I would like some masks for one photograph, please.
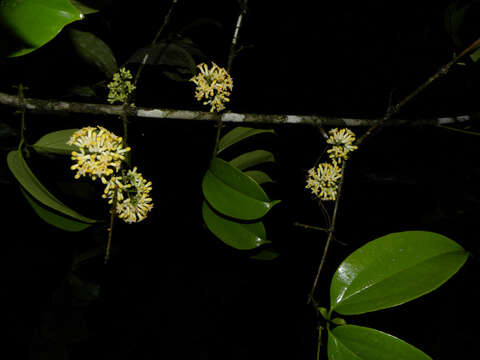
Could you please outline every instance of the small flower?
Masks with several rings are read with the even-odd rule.
[[[212,67],[209,69],[207,65],[203,63],[197,66],[201,72],[189,80],[196,84],[195,97],[199,102],[205,97],[204,105],[211,105],[210,112],[219,111],[225,109],[224,103],[230,101],[228,97],[230,95],[233,88],[233,83],[232,79],[226,70],[218,66],[212,62]]]
[[[352,151],[356,150],[358,147],[352,143],[355,141],[355,134],[351,130],[344,128],[340,130],[336,128],[329,131],[330,135],[326,142],[334,146],[326,152],[329,152],[329,157],[336,161],[340,162],[344,160],[348,159],[348,154]]]
[[[308,171],[307,185],[304,188],[311,189],[312,193],[322,200],[335,200],[337,195],[338,185],[338,181],[342,176],[341,170],[337,164],[334,160],[333,163],[320,163],[317,168],[313,168]]]
[[[133,78],[131,72],[123,67],[118,70],[120,71],[113,75],[113,80],[107,86],[109,89],[108,102],[112,104],[116,102],[125,103],[127,100],[129,95],[134,91],[136,87],[129,81]]]
[[[133,170],[129,170],[125,175],[119,176],[112,176],[106,183],[106,187],[102,196],[104,198],[109,198],[108,203],[112,204],[116,195],[116,214],[127,223],[139,222],[146,218],[147,214],[153,207],[152,200],[149,194],[152,188],[152,183],[146,181],[140,173],[137,173],[137,168],[135,166]]]
[[[90,175],[94,181],[98,176],[105,183],[105,176],[109,176],[120,169],[122,160],[125,160],[125,153],[130,151],[130,147],[123,148],[123,139],[114,134],[101,126],[93,127],[88,126],[76,131],[66,144],[77,147],[78,151],[72,151],[72,160],[76,160],[76,164],[72,165],[71,169],[77,171],[75,178],[77,179],[83,176]]]

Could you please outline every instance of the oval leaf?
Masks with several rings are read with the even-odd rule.
[[[22,186],[30,195],[42,204],[59,212],[82,222],[88,223],[90,224],[98,221],[83,216],[65,205],[51,194],[40,182],[34,175],[26,163],[20,151],[16,150],[10,152],[7,157],[7,161],[9,169]]]
[[[258,129],[246,127],[240,127],[242,126],[234,128],[223,136],[220,140],[218,146],[217,154],[229,147],[242,140],[255,135],[265,133],[275,133],[274,130],[269,129]]]
[[[263,150],[255,150],[238,156],[230,161],[230,164],[241,170],[243,170],[263,163],[268,162],[273,162],[275,161],[273,153]]]
[[[22,193],[25,197],[30,205],[38,216],[42,219],[49,224],[66,231],[76,232],[81,231],[91,226],[90,224],[83,223],[56,213],[48,208],[43,206],[35,200],[22,188],[21,189]]]
[[[0,3],[0,27],[3,27],[2,34],[9,34],[14,38],[9,43],[11,48],[7,50],[7,56],[12,57],[24,55],[29,53],[44,45],[51,40],[62,30],[64,26],[78,20],[83,19],[84,15],[67,0],[2,0]]]
[[[264,183],[270,182],[274,182],[269,176],[269,175],[264,172],[256,170],[248,170],[250,171],[245,171],[244,174],[250,177],[254,180],[260,185]]]
[[[336,271],[333,277],[330,290],[331,309],[341,314],[360,314],[391,307],[410,301],[432,291],[437,288],[457,272],[466,261],[468,254],[460,245],[446,237],[436,233],[421,231],[407,231],[386,235],[368,243],[354,252],[343,261]]]
[[[145,47],[138,50],[130,57],[127,63],[143,63],[151,65],[165,65],[186,70],[190,73],[195,72],[195,61],[188,51],[187,51],[182,47],[173,42],[162,42]]]
[[[204,177],[202,184],[203,193],[206,199],[213,208],[223,214],[237,219],[250,220],[258,219],[264,216],[278,201],[270,201],[268,197],[260,186],[251,178],[247,176],[240,171],[223,160],[218,158],[214,158],[211,163],[209,168]]]
[[[49,133],[39,139],[33,146],[36,151],[40,153],[52,153],[64,155],[70,155],[73,149],[75,148],[67,144],[67,142],[70,139],[74,132],[78,131],[80,129],[67,129]]]
[[[249,257],[250,259],[266,261],[270,261],[275,259],[280,255],[277,251],[270,247],[264,247],[256,254]]]
[[[251,223],[240,223],[224,217],[214,212],[208,204],[204,200],[202,207],[202,213],[205,223],[210,231],[217,237],[225,243],[230,246],[237,249],[242,250],[254,249],[268,242],[266,239],[266,233],[263,223],[259,221]]]
[[[329,360],[370,360],[374,359],[379,360],[431,360],[431,358],[420,350],[402,340],[391,335],[371,328],[352,325],[339,326],[328,332],[328,343],[327,347]]]
[[[95,67],[102,72],[110,79],[117,72],[118,68],[116,60],[112,51],[108,45],[102,40],[96,36],[94,34],[73,29],[70,29],[69,34],[71,40],[77,54],[87,63]]]

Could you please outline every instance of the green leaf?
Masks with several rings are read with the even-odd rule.
[[[266,173],[261,171],[255,170],[248,170],[250,171],[245,171],[244,174],[250,177],[254,180],[260,185],[264,183],[270,182],[274,182]]]
[[[280,254],[272,248],[270,247],[265,247],[261,249],[260,250],[257,254],[250,256],[250,259],[266,261],[270,261],[276,259]]]
[[[23,187],[29,194],[43,205],[82,222],[88,223],[90,224],[98,221],[83,216],[65,205],[51,194],[40,182],[34,175],[26,163],[19,149],[11,152],[7,156],[7,163],[10,170],[15,177]]]
[[[233,145],[242,140],[255,135],[265,133],[275,133],[274,130],[254,129],[256,128],[243,127],[239,126],[234,128],[223,136],[219,141],[217,154],[229,147]]]
[[[110,79],[117,72],[118,68],[116,60],[112,51],[108,45],[102,40],[96,36],[94,34],[73,29],[69,29],[69,35],[76,53],[87,63],[95,67],[102,72]]]
[[[477,62],[480,58],[480,48],[479,48],[474,51],[474,52],[469,55],[473,62]]]
[[[260,186],[254,180],[223,160],[218,158],[214,158],[211,163],[209,168],[204,177],[202,184],[203,193],[206,199],[213,208],[223,214],[234,218],[246,220],[254,220],[263,217],[280,200],[274,201],[270,201],[268,197]]]
[[[66,231],[76,232],[81,231],[91,226],[92,224],[83,223],[56,213],[44,206],[43,206],[32,197],[22,188],[21,189],[22,193],[25,197],[30,205],[38,216],[42,219],[49,224]]]
[[[431,360],[431,358],[420,350],[402,340],[391,335],[371,328],[352,325],[339,326],[328,332],[328,343],[327,348],[329,360],[406,360]]]
[[[453,2],[446,8],[444,16],[444,25],[446,30],[448,34],[452,39],[456,46],[460,47],[464,47],[465,43],[459,35],[465,19],[466,11],[471,7],[472,3],[467,3],[462,7],[458,7],[458,2]]]
[[[12,57],[21,56],[29,53],[44,45],[55,37],[66,25],[78,20],[83,19],[84,15],[67,0],[2,0],[0,3],[0,27],[2,27],[2,37],[7,34],[10,35],[9,48],[4,50],[7,56]]]
[[[84,303],[87,303],[92,301],[97,300],[100,295],[100,286],[98,285],[81,279],[73,273],[69,273],[68,278],[68,282],[71,288],[72,294],[76,299]]]
[[[86,15],[87,14],[89,14],[99,12],[99,10],[90,7],[77,0],[69,0],[80,12]]]
[[[264,150],[257,150],[248,152],[238,156],[230,161],[230,164],[241,170],[243,170],[263,163],[268,162],[273,162],[275,161],[274,157],[272,153]]]
[[[194,60],[190,53],[173,41],[171,42],[162,42],[139,49],[130,57],[127,63],[143,63],[151,65],[165,65],[180,69],[187,71],[191,74],[193,74],[196,65]],[[146,57],[147,53],[149,57]]]
[[[342,318],[336,317],[338,318],[334,318],[330,321],[334,324],[337,325],[345,325],[347,324],[345,320]]]
[[[78,131],[80,129],[67,129],[49,133],[40,138],[33,146],[34,150],[40,153],[53,153],[63,155],[70,155],[75,148],[69,145],[67,145],[67,141],[70,139],[74,132]]]
[[[254,249],[268,242],[266,239],[266,233],[263,223],[259,221],[250,223],[243,223],[232,220],[215,213],[208,204],[204,200],[202,207],[202,213],[205,223],[210,231],[222,241],[231,247],[242,250]]]
[[[468,254],[460,245],[446,237],[435,233],[423,231],[408,231],[385,235],[368,243],[354,252],[343,261],[336,271],[333,277],[330,290],[330,296],[331,308],[339,314],[360,314],[387,308],[404,303],[428,293],[439,287],[458,271],[466,261]]]

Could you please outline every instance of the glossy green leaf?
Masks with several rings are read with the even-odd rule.
[[[229,147],[233,145],[242,140],[255,135],[265,133],[275,133],[274,130],[268,129],[258,129],[246,127],[235,127],[223,136],[220,140],[218,146],[217,154]]]
[[[76,232],[81,231],[91,226],[93,224],[87,224],[56,213],[50,209],[42,205],[38,202],[22,188],[21,189],[22,193],[25,197],[30,205],[38,216],[42,219],[49,224],[66,231]]]
[[[98,221],[83,216],[74,210],[65,205],[51,194],[35,176],[30,169],[23,158],[22,153],[18,150],[10,152],[7,157],[7,163],[10,170],[15,177],[27,192],[35,199],[45,206],[53,209],[63,214],[71,217],[82,222],[88,223],[90,224]]]
[[[342,325],[328,332],[328,343],[327,347],[329,360],[421,360],[431,360],[431,358],[420,350],[402,340],[391,335],[371,328],[352,325]]]
[[[238,156],[230,161],[230,164],[241,170],[243,170],[263,163],[268,162],[273,162],[275,161],[274,157],[272,153],[264,150],[257,150],[248,152]]]
[[[270,177],[269,175],[264,172],[256,170],[248,170],[250,171],[245,171],[244,174],[251,177],[254,180],[260,185],[264,183],[270,182],[274,182]]]
[[[266,239],[266,233],[263,223],[259,221],[250,223],[237,222],[231,219],[224,217],[213,211],[209,205],[204,200],[202,207],[202,213],[205,223],[210,231],[221,240],[228,245],[237,249],[242,250],[254,249],[268,242]]]
[[[345,259],[337,269],[333,277],[330,290],[330,296],[331,308],[339,314],[360,314],[391,307],[410,301],[432,291],[437,288],[457,272],[466,261],[468,254],[460,245],[446,237],[435,233],[423,231],[407,231],[386,235],[370,242],[358,249]]]
[[[110,79],[116,73],[118,68],[116,60],[112,51],[108,45],[102,40],[96,36],[94,34],[73,29],[69,29],[69,35],[76,52],[84,61],[101,71]]]
[[[202,184],[203,193],[206,199],[213,208],[223,214],[235,218],[245,220],[254,220],[263,217],[280,200],[274,201],[270,201],[268,197],[260,186],[254,180],[223,160],[218,158],[214,158],[211,163],[209,168],[204,177]]]
[[[2,0],[0,3],[0,24],[2,37],[6,35],[11,37],[9,44],[9,49],[5,50],[7,56],[12,57],[24,55],[29,53],[44,45],[51,40],[68,24],[84,18],[83,14],[67,0]]]
[[[67,141],[70,139],[74,132],[78,131],[80,129],[67,129],[49,133],[40,138],[33,146],[34,150],[40,153],[53,153],[63,155],[70,155],[74,148],[73,146],[67,145]]]

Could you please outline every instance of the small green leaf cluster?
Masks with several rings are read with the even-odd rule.
[[[228,162],[216,156],[212,160],[202,182],[202,189],[205,200],[202,207],[203,218],[209,230],[225,243],[237,249],[244,250],[254,249],[270,242],[267,238],[264,225],[261,220],[279,200],[272,201],[259,184],[272,181],[270,177],[262,171],[256,170],[245,170],[257,165],[274,160],[273,154],[264,150],[256,150],[242,154]],[[273,133],[273,130],[266,130],[243,127],[236,127],[221,138],[218,145],[217,155],[229,147],[248,137],[264,133]]]

